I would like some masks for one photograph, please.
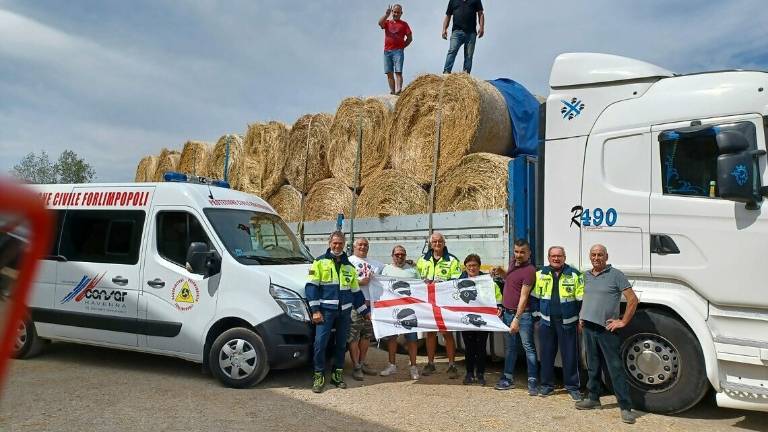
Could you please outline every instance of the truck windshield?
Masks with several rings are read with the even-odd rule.
[[[230,254],[240,262],[247,265],[264,264],[279,264],[312,263],[312,257],[307,249],[294,235],[281,219],[277,215],[246,210],[220,209],[205,209],[205,214]]]

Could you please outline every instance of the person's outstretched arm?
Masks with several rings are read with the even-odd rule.
[[[379,19],[378,24],[380,28],[384,29],[385,23],[391,14],[392,10],[390,5],[388,7],[384,15]]]

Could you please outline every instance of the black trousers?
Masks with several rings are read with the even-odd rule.
[[[483,331],[461,331],[462,337],[465,347],[465,363],[467,374],[473,376],[477,373],[478,376],[484,374],[485,370],[486,354],[486,348],[489,332]]]

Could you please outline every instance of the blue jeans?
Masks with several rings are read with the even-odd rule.
[[[347,339],[351,323],[351,308],[344,311],[321,309],[323,317],[323,322],[316,325],[314,347],[314,372],[325,372],[325,352],[333,329],[335,326],[334,368],[343,368],[346,349]]]
[[[539,346],[541,353],[541,392],[549,392],[554,390],[554,366],[555,358],[559,348],[562,362],[563,378],[564,387],[569,391],[579,391],[580,387],[579,370],[578,332],[576,323],[563,325],[561,317],[557,318],[553,317],[550,322],[541,321],[539,328]]]
[[[583,334],[587,357],[588,378],[587,387],[590,400],[599,401],[601,386],[601,380],[600,351],[602,351],[613,386],[614,393],[621,409],[629,411],[632,407],[626,375],[620,356],[621,339],[619,335],[593,323],[585,322]]]
[[[507,333],[506,338],[506,349],[504,367],[504,376],[512,382],[514,375],[514,369],[518,355],[517,346],[519,337],[525,352],[527,363],[528,382],[529,386],[536,386],[538,379],[538,369],[536,351],[534,343],[534,322],[531,312],[525,312],[520,317],[519,323],[520,327],[518,334]],[[503,323],[510,326],[515,313],[509,311],[505,311],[502,316]]]
[[[451,34],[449,49],[446,58],[444,69],[443,73],[451,73],[459,48],[463,45],[464,47],[464,59],[463,72],[471,73],[473,55],[474,53],[476,38],[477,37],[476,33],[467,33],[461,30],[454,30]]]
[[[395,50],[390,50],[384,51],[384,65],[385,73],[402,73],[404,60],[404,49],[399,49]]]

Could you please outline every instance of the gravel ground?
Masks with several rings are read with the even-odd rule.
[[[317,396],[309,389],[311,371],[307,368],[287,371],[274,371],[255,389],[237,390],[224,388],[212,378],[201,373],[201,366],[171,358],[55,342],[37,359],[14,361],[0,407],[0,431],[88,431],[161,430],[165,431],[250,430],[318,431],[323,430],[386,431],[515,431],[548,431],[560,428],[577,431],[631,430],[636,431],[716,431],[735,430],[768,431],[768,414],[717,408],[709,396],[695,408],[679,416],[662,416],[642,413],[634,426],[620,423],[618,409],[613,398],[603,398],[603,409],[598,411],[576,411],[567,394],[561,392],[550,398],[529,397],[523,389],[496,391],[489,387],[463,386],[460,380],[449,380],[444,372],[446,364],[438,365],[438,374],[413,382],[407,375],[407,358],[398,355],[398,373],[391,377],[367,377],[363,383],[347,378],[348,390],[329,389]],[[387,354],[374,348],[369,355],[369,362],[373,367],[384,368]],[[498,380],[500,364],[493,364],[486,378],[490,384]],[[524,382],[524,370],[519,370],[518,382]]]

